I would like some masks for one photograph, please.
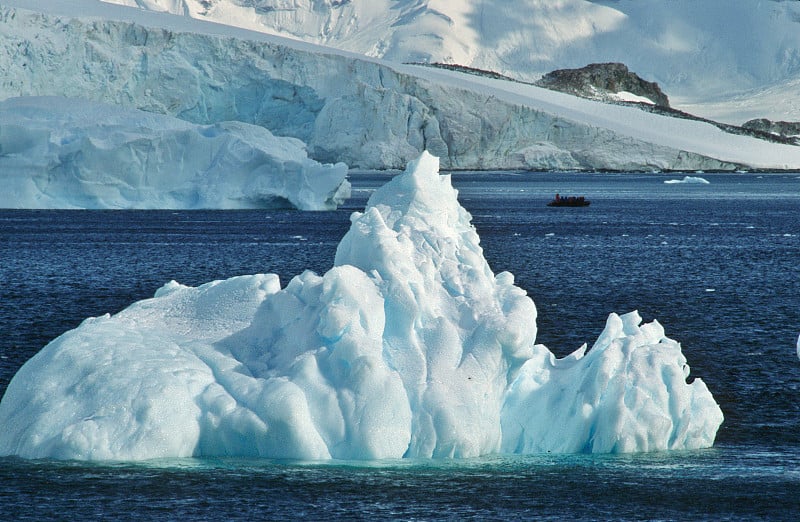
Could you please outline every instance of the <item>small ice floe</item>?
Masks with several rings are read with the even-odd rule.
[[[707,288],[706,287],[705,292],[710,293],[716,292],[714,288]]]
[[[710,184],[710,182],[704,178],[696,176],[686,176],[682,179],[671,179],[663,181],[666,184]]]

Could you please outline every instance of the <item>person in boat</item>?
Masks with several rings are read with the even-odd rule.
[[[552,201],[547,205],[552,206],[587,206],[589,203],[584,196],[573,196],[561,197],[560,193],[556,193],[553,201]]]

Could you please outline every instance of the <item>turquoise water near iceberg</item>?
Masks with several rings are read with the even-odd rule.
[[[795,520],[800,507],[800,364],[794,347],[800,332],[800,178],[796,175],[703,174],[710,185],[665,185],[663,180],[684,177],[659,175],[458,173],[453,176],[463,204],[472,214],[493,271],[510,270],[539,308],[539,340],[561,356],[596,338],[610,313],[638,309],[645,320],[659,319],[669,336],[681,342],[694,377],[702,377],[727,415],[714,448],[698,452],[616,456],[592,455],[493,457],[463,461],[399,461],[372,463],[309,463],[233,460],[185,460],[134,464],[93,464],[0,458],[0,519],[332,519],[628,519]],[[385,174],[354,174],[355,197],[340,211],[319,213],[231,211],[0,211],[0,394],[21,365],[52,338],[79,324],[84,317],[116,312],[173,279],[191,286],[244,273],[277,272],[284,283],[307,267],[321,273],[330,267],[336,246],[349,225],[349,212],[362,209],[370,190],[386,181]],[[580,209],[553,209],[545,206],[555,192],[588,196],[593,205]]]

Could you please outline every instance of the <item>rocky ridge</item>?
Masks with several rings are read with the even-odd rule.
[[[616,101],[620,99],[615,96],[621,93],[628,93],[649,100],[655,105],[661,107],[669,107],[669,99],[657,83],[645,80],[635,73],[629,70],[627,66],[621,63],[594,63],[578,69],[561,69],[553,71],[545,75],[534,84],[538,86],[590,99],[602,101]]]
[[[800,122],[778,121],[774,121],[764,118],[760,118],[746,121],[742,126],[743,128],[772,134],[785,138],[793,139],[797,142],[800,137]]]

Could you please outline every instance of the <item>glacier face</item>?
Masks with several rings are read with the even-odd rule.
[[[323,165],[308,158],[303,143],[293,138],[277,138],[264,128],[240,122],[222,122],[209,125],[198,125],[164,115],[77,99],[53,97],[24,97],[0,101],[0,175],[4,188],[0,196],[0,208],[279,208],[292,207],[304,210],[333,210],[350,194],[345,164]]]
[[[562,360],[536,343],[536,307],[508,272],[493,274],[483,255],[478,236],[447,177],[438,175],[438,160],[425,153],[405,171],[372,195],[364,212],[353,213],[351,227],[339,244],[333,268],[322,276],[306,271],[281,288],[276,275],[241,276],[192,288],[173,282],[116,315],[89,319],[52,342],[23,366],[10,383],[0,405],[0,455],[98,460],[136,460],[169,457],[236,455],[300,459],[371,459],[412,457],[467,457],[498,453],[569,452],[620,452],[709,447],[724,417],[702,380],[686,383],[690,371],[678,343],[666,337],[659,323],[642,324],[638,314],[610,315],[605,329],[589,352],[584,347]]]
[[[6,75],[0,85],[0,98],[35,95],[79,97],[166,114],[204,125],[230,120],[259,125],[280,136],[292,136],[307,143],[309,156],[321,162],[340,162],[359,168],[401,168],[425,149],[439,156],[446,168],[483,169],[735,170],[752,164],[757,168],[785,168],[800,164],[798,152],[773,149],[752,154],[738,142],[742,137],[725,137],[721,146],[712,146],[720,133],[710,125],[684,121],[676,131],[673,120],[629,108],[586,104],[529,86],[499,82],[489,84],[467,76],[374,61],[326,49],[178,17],[103,4],[102,16],[120,17],[123,21],[35,12],[12,6],[0,6],[0,63]],[[98,9],[96,1],[76,0],[64,9]],[[46,0],[47,7],[59,7],[57,0]]]

